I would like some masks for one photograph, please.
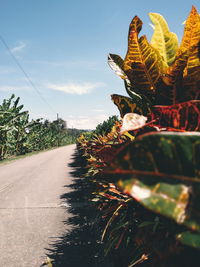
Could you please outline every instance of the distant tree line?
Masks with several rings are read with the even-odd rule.
[[[8,157],[15,155],[19,155],[31,152],[36,151],[47,149],[58,146],[61,146],[73,143],[75,143],[77,136],[84,131],[76,129],[67,129],[66,123],[63,119],[59,118],[53,121],[45,120],[41,118],[34,120],[29,120],[29,111],[23,111],[24,106],[20,104],[20,97],[16,98],[14,94],[8,99],[4,99],[2,104],[0,106],[0,161]]]

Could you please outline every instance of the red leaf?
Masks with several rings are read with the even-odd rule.
[[[156,120],[156,124],[157,124],[161,127],[167,127],[188,131],[200,131],[200,101],[198,100],[192,100],[187,102],[186,102],[169,106],[153,106],[152,108],[152,112],[149,119],[152,120]]]

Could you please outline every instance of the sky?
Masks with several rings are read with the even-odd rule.
[[[29,110],[31,119],[41,118],[53,120],[58,116],[66,121],[69,128],[92,129],[112,115],[119,115],[118,110],[111,100],[110,95],[115,94],[127,95],[122,81],[110,68],[107,63],[107,57],[109,53],[117,54],[124,58],[127,50],[127,36],[130,22],[135,15],[139,16],[143,23],[141,35],[145,34],[149,41],[153,32],[150,25],[149,12],[161,13],[168,23],[170,30],[176,33],[180,43],[184,27],[183,23],[187,17],[193,4],[200,11],[200,1],[178,0],[157,1],[141,0],[56,0],[0,0],[0,35],[6,43],[12,54],[17,60],[36,88],[31,86],[29,81],[10,54],[0,39],[0,103],[14,94],[20,97],[20,103],[24,104],[24,110]]]

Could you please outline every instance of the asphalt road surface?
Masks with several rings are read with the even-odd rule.
[[[61,201],[60,196],[69,190],[64,186],[71,183],[72,179],[69,174],[70,170],[68,166],[74,151],[76,145],[71,145],[52,150],[14,161],[10,163],[0,165],[0,267],[39,267],[46,259],[45,253],[50,246],[65,232],[70,230],[70,226],[64,225],[63,221],[65,221],[70,214],[67,214],[66,209]]]

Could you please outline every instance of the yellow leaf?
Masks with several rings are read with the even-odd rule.
[[[199,26],[200,21],[200,17],[195,7],[193,6],[191,11],[186,21],[184,32],[184,33],[180,47],[180,50],[185,49],[191,50],[193,45],[196,46],[199,42],[200,33],[199,29],[200,25]]]
[[[187,34],[188,39],[185,40],[185,47],[189,42],[190,46],[188,47],[187,47],[189,51],[189,56],[188,58],[186,67],[183,74],[184,79],[183,81],[184,91],[187,98],[188,99],[199,99],[200,91],[200,17],[196,9],[193,7],[189,17],[187,21],[186,22],[185,30]]]

